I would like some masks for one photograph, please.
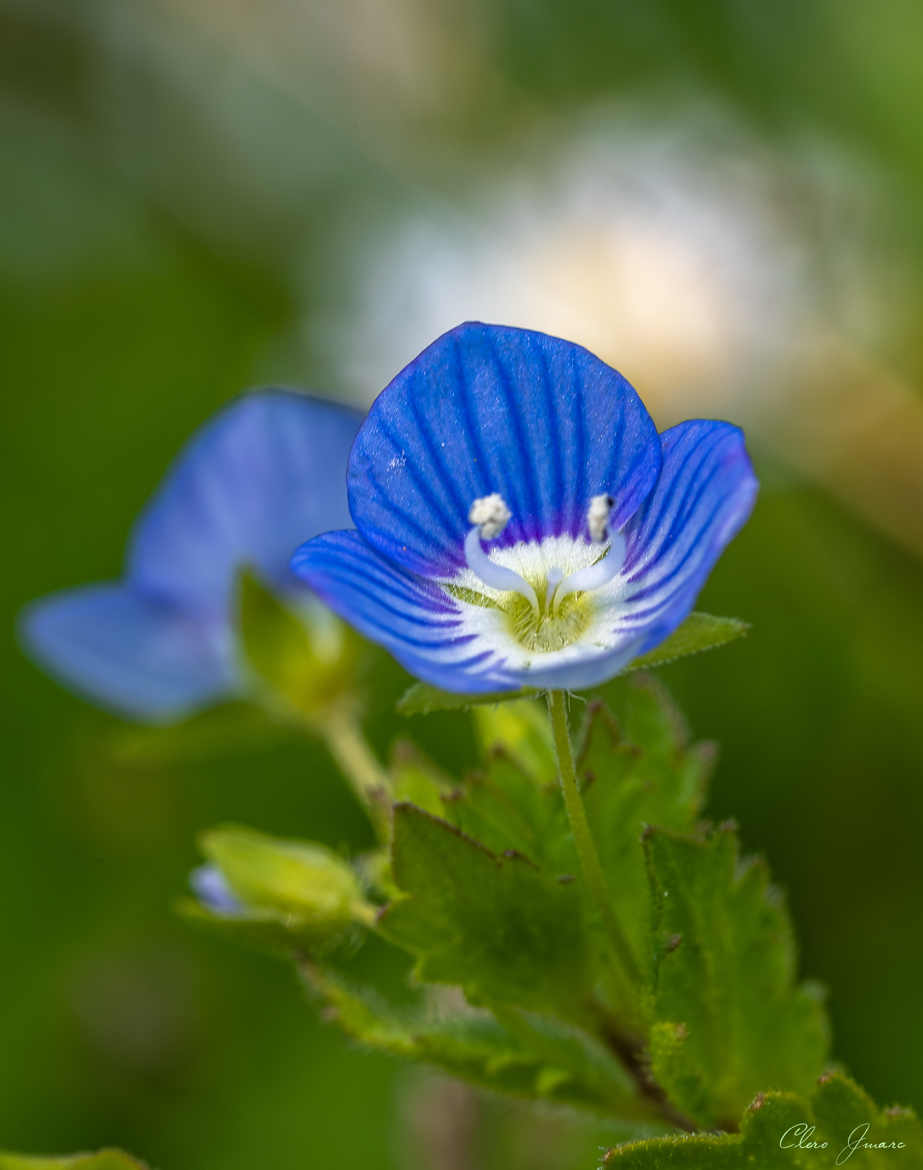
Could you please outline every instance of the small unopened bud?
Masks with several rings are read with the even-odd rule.
[[[482,539],[487,540],[492,540],[501,533],[511,517],[511,513],[500,493],[493,493],[487,496],[476,499],[472,504],[469,513],[469,522],[478,528]]]
[[[595,543],[600,543],[606,539],[609,521],[614,502],[613,498],[606,493],[592,497],[587,514],[587,524],[591,540]]]
[[[330,930],[345,926],[355,917],[355,910],[361,899],[359,883],[353,871],[338,855],[318,844],[278,839],[244,827],[226,826],[207,831],[201,839],[202,848],[214,868],[221,874],[223,888],[243,906],[271,910],[295,916],[307,926],[320,930]]]

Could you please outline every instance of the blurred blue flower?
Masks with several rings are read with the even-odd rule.
[[[623,377],[580,346],[536,332],[469,322],[440,337],[403,370],[378,397],[358,435],[349,460],[348,490],[355,530],[326,533],[301,546],[293,560],[294,570],[341,616],[389,650],[410,672],[433,684],[458,693],[531,688],[580,688],[598,684],[659,643],[685,619],[718,556],[749,515],[758,488],[739,428],[718,421],[689,421],[659,434],[638,396]]]
[[[290,391],[266,390],[241,397],[203,426],[180,454],[132,532],[123,580],[87,586],[36,601],[24,612],[21,629],[27,650],[55,675],[101,705],[150,722],[171,720],[223,697],[244,691],[246,685],[237,660],[231,608],[236,570],[249,564],[277,593],[305,598],[306,592],[289,567],[292,550],[306,536],[348,522],[344,467],[361,418],[355,411]]]

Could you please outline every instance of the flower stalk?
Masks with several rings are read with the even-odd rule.
[[[547,692],[547,700],[562,792],[584,878],[592,900],[599,910],[613,951],[623,973],[631,983],[637,984],[639,973],[632,951],[614,913],[604,872],[601,865],[577,782],[577,773],[569,731],[565,693],[557,690]]]
[[[388,815],[391,787],[389,777],[377,759],[356,721],[350,714],[334,710],[327,713],[318,728],[332,756],[362,805],[366,810],[380,840],[385,844],[389,836]]]

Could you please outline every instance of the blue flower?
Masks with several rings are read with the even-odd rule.
[[[739,429],[724,422],[691,420],[659,434],[641,401],[626,379],[578,345],[531,331],[468,322],[436,340],[394,379],[375,401],[351,451],[348,473],[349,506],[357,530],[326,533],[301,546],[293,560],[294,570],[343,618],[388,649],[413,675],[447,690],[474,693],[529,687],[575,689],[599,684],[660,642],[684,620],[718,556],[750,514],[758,486]]]
[[[22,633],[28,651],[55,675],[103,706],[153,723],[173,719],[214,701],[245,690],[244,676],[238,664],[233,626],[233,589],[237,569],[249,564],[274,591],[304,597],[306,592],[288,567],[292,551],[305,536],[348,522],[345,482],[346,459],[361,418],[356,412],[291,391],[270,390],[243,396],[207,423],[182,451],[132,532],[123,580],[71,590],[31,604],[23,616]]]

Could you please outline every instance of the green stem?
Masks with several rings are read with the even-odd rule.
[[[568,726],[565,695],[563,691],[549,691],[547,697],[552,731],[558,762],[560,780],[564,801],[585,881],[591,897],[601,913],[612,947],[625,975],[635,984],[639,980],[639,974],[634,957],[614,913],[606,881],[578,787],[576,769]]]
[[[329,711],[319,728],[329,751],[368,813],[381,840],[386,841],[388,837],[388,813],[391,789],[389,777],[374,754],[355,719],[348,714]]]

